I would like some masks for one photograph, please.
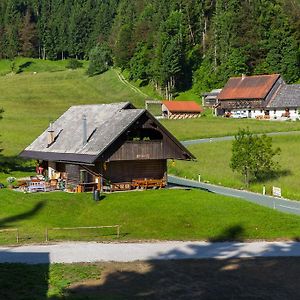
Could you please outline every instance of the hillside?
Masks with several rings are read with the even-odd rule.
[[[139,107],[144,107],[144,96],[135,92],[119,80],[115,71],[111,70],[101,75],[90,78],[86,76],[84,69],[74,70],[68,70],[54,62],[51,66],[46,62],[46,69],[41,67],[45,65],[37,61],[37,68],[31,67],[31,69],[19,74],[9,74],[5,76],[0,76],[0,85],[1,89],[0,98],[0,106],[4,108],[5,112],[1,124],[1,140],[5,155],[16,155],[20,151],[46,128],[51,120],[55,120],[61,114],[72,105],[85,104],[105,103],[125,101],[129,101]],[[52,73],[46,70],[52,69]],[[53,69],[58,70],[53,73]]]
[[[297,82],[300,78],[299,50],[300,38],[300,6],[298,0],[274,0],[266,1],[254,0],[250,1],[242,0],[172,0],[168,1],[146,0],[133,1],[123,0],[70,0],[66,1],[50,0],[2,0],[0,4],[0,58],[14,59],[19,56],[58,60],[67,58],[86,59],[92,58],[95,51],[103,66],[112,63],[123,70],[128,70],[131,79],[140,80],[143,84],[152,83],[165,99],[175,97],[178,93],[192,88],[199,96],[203,91],[222,86],[230,76],[273,73],[280,73],[288,83]]]

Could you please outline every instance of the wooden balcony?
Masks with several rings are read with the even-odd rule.
[[[148,141],[127,141],[110,157],[109,161],[128,160],[139,160],[160,159],[164,158],[163,148],[163,144],[162,140],[152,140]]]

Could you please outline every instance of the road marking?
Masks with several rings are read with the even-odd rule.
[[[283,205],[276,205],[278,206],[289,209],[294,210],[299,210],[300,212],[300,208],[296,208]]]

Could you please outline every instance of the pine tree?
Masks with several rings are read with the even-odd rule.
[[[25,57],[33,57],[36,55],[37,37],[36,27],[34,23],[32,21],[32,17],[31,13],[28,9],[24,17],[22,25],[20,31],[21,52],[21,55]]]

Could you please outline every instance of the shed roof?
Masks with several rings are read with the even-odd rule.
[[[277,74],[273,74],[271,75],[266,75],[248,76],[236,77],[230,78],[218,96],[218,100],[229,100],[250,99],[259,99],[263,100],[268,94],[281,75]]]
[[[283,85],[279,91],[273,99],[268,103],[267,107],[272,108],[296,108],[300,107],[300,84],[293,84],[289,85]]]
[[[169,111],[173,113],[178,112],[183,112],[181,113],[188,112],[192,112],[199,113],[203,111],[203,110],[200,105],[193,101],[175,101],[171,100],[173,101],[163,101],[163,103],[167,108]]]

